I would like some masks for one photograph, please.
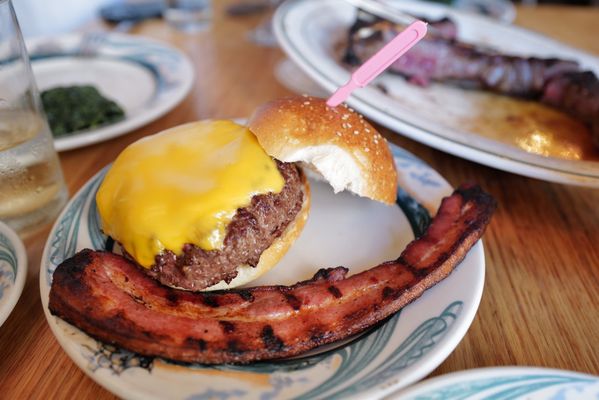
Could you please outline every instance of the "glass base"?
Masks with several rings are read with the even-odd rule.
[[[68,194],[66,187],[62,186],[61,190],[56,195],[54,198],[42,207],[30,213],[13,217],[1,217],[2,221],[16,231],[22,239],[26,238],[47,227],[49,224],[54,222],[56,218],[67,202]]]
[[[175,8],[168,8],[164,11],[163,16],[167,23],[176,29],[188,33],[193,33],[205,31],[209,28],[212,22],[211,10],[190,10]]]

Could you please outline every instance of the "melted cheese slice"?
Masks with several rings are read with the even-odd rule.
[[[184,244],[192,243],[207,251],[222,248],[227,226],[238,209],[249,205],[254,195],[280,192],[284,185],[284,180],[271,157],[266,154],[253,134],[246,128],[229,121],[200,121],[176,127],[142,139],[130,145],[120,154],[107,174],[97,193],[96,199],[103,231],[117,241],[144,267],[150,267],[154,262],[154,257],[166,249],[180,255]]]

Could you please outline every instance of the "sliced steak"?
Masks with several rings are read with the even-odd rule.
[[[560,110],[580,120],[590,128],[595,144],[599,148],[599,79],[592,71],[583,71],[576,61],[553,58],[524,57],[502,54],[494,50],[459,42],[452,33],[453,25],[445,20],[441,25],[448,33],[436,29],[434,34],[429,34],[419,43],[389,67],[389,71],[406,77],[409,82],[425,87],[432,81],[452,83],[466,88],[481,89],[501,94],[536,100]],[[349,31],[348,45],[343,61],[351,65],[358,65],[370,57],[399,33],[404,27],[377,18],[367,17],[361,12],[359,17]]]
[[[502,54],[494,50],[480,48],[442,35],[438,36],[428,34],[422,41],[391,65],[390,71],[404,76],[414,83],[426,86],[430,81],[451,82],[472,88],[478,88],[509,95],[533,98],[539,98],[547,81],[563,73],[580,70],[576,61],[549,58],[523,57]],[[348,45],[347,53],[353,55],[352,64],[359,64],[373,55],[385,44],[393,39],[404,28],[389,22],[379,22],[368,27],[362,20],[349,29],[353,33]],[[354,26],[360,27],[357,31]]]

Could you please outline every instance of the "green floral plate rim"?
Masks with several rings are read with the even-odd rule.
[[[452,400],[500,400],[504,399],[521,400],[550,400],[599,399],[599,377],[572,371],[533,367],[520,367],[511,366],[507,367],[480,368],[453,373],[426,380],[395,394],[394,398],[405,400],[437,399]]]
[[[72,326],[49,314],[47,307],[52,274],[58,264],[82,248],[106,249],[107,238],[100,231],[94,196],[107,168],[88,181],[72,199],[58,219],[48,239],[40,267],[40,289],[42,302],[49,325],[64,350],[85,373],[98,383],[122,398],[141,399],[167,398],[196,400],[207,399],[275,399],[279,398],[312,399],[381,398],[426,376],[448,356],[465,334],[473,319],[482,295],[485,268],[482,242],[477,244],[458,268],[446,279],[426,292],[422,297],[382,323],[351,340],[298,358],[241,365],[208,366],[179,364],[160,359],[142,356],[98,342]],[[344,193],[334,195],[327,185],[312,181],[312,207],[309,220],[301,236],[277,267],[260,279],[256,284],[280,283],[289,284],[308,277],[321,266],[346,265],[354,273],[398,256],[406,244],[425,229],[430,219],[427,210],[435,210],[443,197],[452,192],[451,187],[435,170],[413,155],[398,147],[393,147],[394,158],[400,172],[400,187],[395,208]]]
[[[7,225],[0,221],[0,326],[5,322],[18,302],[24,286],[27,274],[27,255],[23,244],[16,233]]]

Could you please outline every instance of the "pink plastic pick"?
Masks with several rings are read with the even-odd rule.
[[[347,99],[352,91],[365,86],[388,67],[408,50],[424,37],[427,31],[427,24],[421,21],[415,21],[369,59],[353,73],[349,81],[343,86],[338,89],[327,101],[327,105],[331,107],[335,107]]]

